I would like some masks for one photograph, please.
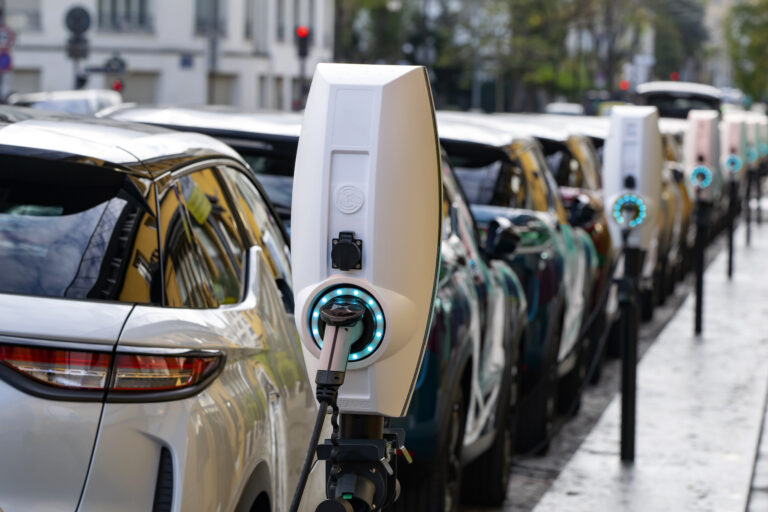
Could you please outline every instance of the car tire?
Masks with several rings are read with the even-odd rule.
[[[435,457],[433,466],[423,478],[407,482],[402,487],[401,494],[395,503],[387,508],[387,512],[457,512],[459,508],[462,476],[461,456],[466,418],[466,407],[463,390],[458,385],[452,399],[447,419],[448,423],[444,437]]]
[[[504,502],[510,478],[516,433],[516,420],[510,401],[511,388],[519,389],[519,385],[511,387],[509,382],[504,382],[502,394],[496,424],[496,434],[493,443],[489,449],[465,468],[463,473],[462,490],[462,503],[480,507],[500,507]]]
[[[600,344],[603,339],[607,325],[607,314],[603,308],[598,314],[590,331],[590,347],[589,356],[587,362],[587,373],[594,363],[594,369],[591,374],[587,375],[589,379],[589,384],[594,385],[598,384],[602,376],[603,365],[605,364],[606,350],[605,344],[601,348]]]
[[[546,362],[542,377],[531,392],[520,402],[520,412],[518,416],[517,429],[518,434],[517,445],[517,451],[526,454],[543,455],[548,452],[557,408],[557,354],[562,331],[563,315],[559,315],[558,330],[551,336],[558,343],[550,343],[552,353]]]

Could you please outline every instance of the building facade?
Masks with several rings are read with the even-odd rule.
[[[7,78],[7,93],[73,89],[77,71],[66,50],[70,33],[64,24],[67,11],[74,6],[82,6],[90,13],[91,25],[85,36],[89,40],[90,54],[78,64],[81,73],[90,68],[86,88],[110,88],[119,78],[125,100],[141,103],[174,104],[228,104],[242,107],[287,110],[299,106],[302,88],[295,30],[300,24],[310,27],[309,55],[306,60],[306,77],[310,78],[316,63],[332,59],[334,11],[333,0],[6,0],[6,23],[16,30],[16,42],[12,50],[13,70]],[[115,55],[126,62],[125,73],[113,74],[96,71]]]

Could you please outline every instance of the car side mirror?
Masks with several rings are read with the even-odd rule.
[[[492,259],[501,259],[509,257],[515,252],[520,243],[521,238],[515,226],[510,220],[503,217],[496,217],[489,223],[485,247],[485,251],[487,256]]]
[[[601,212],[599,210],[595,205],[593,205],[589,197],[583,194],[579,194],[571,203],[570,214],[570,218],[569,220],[571,225],[584,228],[596,222]]]

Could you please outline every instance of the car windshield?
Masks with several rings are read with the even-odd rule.
[[[95,112],[90,103],[87,99],[71,99],[63,100],[49,100],[15,103],[18,106],[28,107],[43,110],[77,114],[86,115],[91,115]]]
[[[109,300],[151,303],[151,282],[154,275],[157,241],[156,230],[147,224],[155,220],[145,198],[151,186],[124,174],[90,166],[75,165],[52,161],[2,156],[0,160],[0,269],[0,292],[50,297]]]
[[[716,98],[707,96],[695,95],[676,95],[664,93],[645,94],[645,104],[658,107],[660,117],[665,117],[686,119],[689,111],[693,109],[702,110],[719,110],[720,106],[720,101]]]

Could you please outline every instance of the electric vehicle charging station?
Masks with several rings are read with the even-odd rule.
[[[734,234],[735,220],[739,213],[740,195],[740,182],[745,174],[744,163],[747,155],[746,146],[746,127],[743,115],[739,112],[731,112],[726,114],[720,124],[721,138],[721,156],[723,160],[723,168],[727,175],[728,189],[728,217],[727,221],[728,255],[727,275],[731,280],[733,272],[734,250]]]
[[[696,233],[694,263],[696,290],[695,315],[694,331],[696,335],[700,335],[703,328],[703,289],[704,257],[708,238],[708,228],[710,221],[710,212],[715,202],[721,198],[722,184],[722,173],[720,165],[719,113],[713,110],[691,110],[688,115],[689,126],[684,137],[684,151],[689,184],[693,191],[695,199]]]
[[[624,256],[624,272],[619,281],[620,319],[620,330],[622,353],[622,408],[621,431],[621,460],[629,462],[635,461],[636,384],[637,346],[639,319],[637,301],[638,282],[646,252],[650,250],[658,228],[656,220],[661,200],[662,167],[663,163],[661,137],[658,125],[658,112],[655,107],[639,106],[617,106],[612,109],[609,135],[605,143],[603,185],[606,205],[610,205],[609,227],[613,238],[620,246]]]
[[[385,417],[405,416],[424,352],[437,280],[442,215],[440,154],[428,75],[424,67],[319,64],[315,71],[306,106],[295,166],[292,211],[292,256],[297,326],[308,371],[321,411],[291,510],[297,509],[327,406],[332,408],[333,437],[317,447],[317,459],[326,461],[326,500],[318,505],[317,511],[377,511],[394,502],[398,493],[396,450],[407,456],[402,433],[385,428]]]
[[[754,112],[745,112],[746,136],[746,149],[747,153],[746,164],[746,179],[745,202],[746,244],[748,247],[751,243],[751,232],[752,214],[750,206],[751,200],[754,194],[757,199],[757,219],[761,222],[760,191],[760,182],[759,167],[760,163],[759,154],[759,114]]]

